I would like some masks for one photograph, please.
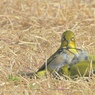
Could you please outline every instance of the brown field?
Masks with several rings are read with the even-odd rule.
[[[30,72],[38,71],[36,70],[57,50],[60,45],[61,34],[65,31],[67,30],[71,30],[75,33],[76,37],[76,41],[77,47],[81,48],[89,52],[90,53],[95,54],[95,1],[93,0],[2,0],[0,3],[0,95],[95,95],[95,77],[93,77],[91,81],[89,78],[89,82],[85,81],[83,78],[79,78],[75,80],[70,79],[66,80],[67,79],[58,80],[48,77],[50,78],[36,79],[31,79],[28,77],[23,77],[18,75],[18,72],[22,70],[25,72],[31,71]],[[14,77],[9,77],[11,75]]]

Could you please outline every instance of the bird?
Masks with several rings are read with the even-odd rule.
[[[79,77],[89,77],[93,75],[94,73],[95,75],[95,61],[90,61],[92,62],[85,60],[83,61],[81,61],[76,64],[73,64],[68,71],[68,65],[66,64],[62,67],[60,68],[59,73],[60,75],[64,75],[68,76],[72,78]]]
[[[95,74],[95,55],[93,54],[91,54],[86,51],[82,50],[77,59],[77,62],[72,64],[71,63],[68,69],[69,70],[68,73],[69,71],[68,75],[71,77],[72,75],[74,77],[75,76],[84,77],[88,77],[93,74]],[[66,70],[65,72],[67,72]],[[62,67],[61,66],[61,68],[62,68]],[[64,67],[63,66],[63,68],[64,68]],[[62,71],[61,70],[61,72],[62,72]],[[94,72],[91,72],[92,71]]]
[[[66,75],[71,77],[72,76],[80,75],[83,76],[85,72],[86,69],[91,67],[90,66],[91,60],[92,62],[92,68],[95,69],[94,66],[95,68],[95,55],[91,54],[88,53],[88,52],[76,47],[76,45],[75,36],[73,32],[69,30],[68,30],[64,32],[63,33],[61,39],[61,44],[57,51],[51,56],[48,58],[47,62],[44,63],[36,72],[32,73],[28,73],[25,75],[30,76],[31,76],[31,77],[35,75],[38,77],[36,78],[39,78],[47,75],[48,72],[53,73],[57,72],[60,75]],[[89,68],[87,72],[85,75],[88,76],[88,74]],[[95,70],[93,72],[95,75]]]
[[[88,77],[92,75],[93,74],[95,74],[95,61],[89,62],[91,61],[80,61],[82,62],[78,62],[78,63],[71,66],[70,71],[70,76],[75,76],[84,77]]]
[[[66,64],[59,69],[58,73],[61,75],[65,75],[71,77],[75,78],[74,77],[76,76],[83,77],[83,76],[88,77],[90,77],[88,76],[92,74],[90,73],[95,74],[95,55],[93,54],[91,54],[86,51],[81,49],[81,51],[82,52],[78,53],[77,60],[76,58],[77,61],[72,63],[68,65],[69,64]],[[93,72],[89,72],[91,71],[90,68],[94,69],[93,70]]]
[[[81,49],[76,48],[75,37],[74,33],[72,31],[68,30],[64,32],[63,33],[61,39],[61,44],[57,51],[51,56],[48,58],[47,62],[46,62],[40,67],[36,73],[38,76],[41,76],[46,74],[46,71],[49,71],[51,73],[55,72],[59,72],[59,70],[62,66],[63,68],[65,64],[68,64],[69,67],[69,64],[73,64],[77,62],[78,60],[78,56],[79,56],[78,52],[81,52]],[[84,58],[85,60],[85,57]]]

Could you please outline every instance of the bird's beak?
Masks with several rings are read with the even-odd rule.
[[[66,40],[67,44],[67,47],[70,48],[71,46],[70,45],[70,41],[68,40]]]

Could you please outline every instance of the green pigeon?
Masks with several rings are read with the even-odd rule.
[[[48,59],[46,63],[44,63],[41,67],[36,73],[38,76],[42,76],[46,75],[46,71],[52,72],[56,72],[55,71],[59,73],[71,76],[76,75],[78,75],[79,74],[77,70],[77,69],[74,68],[78,65],[80,68],[79,67],[80,71],[80,73],[82,76],[84,72],[86,67],[88,66],[91,60],[95,61],[95,55],[88,54],[86,51],[76,48],[75,37],[74,33],[71,31],[65,31],[62,35],[61,41],[61,45],[57,51]],[[94,62],[92,62],[93,64],[94,67]],[[80,69],[81,68],[83,69]]]
[[[58,73],[61,75],[65,75],[70,77],[73,78],[77,76],[78,78],[78,76],[81,77],[88,77],[92,75],[93,74],[95,74],[95,61],[90,62],[86,60],[79,62],[77,64],[73,64],[68,70],[68,65],[66,64],[62,67],[60,68]]]
[[[80,53],[79,51],[76,59],[75,57],[76,61],[77,62],[72,62],[72,63],[68,65],[69,64],[66,64],[59,69],[58,73],[61,75],[66,75],[71,77],[72,76],[77,76],[75,75],[82,76],[86,76],[86,77],[90,75],[89,71],[90,73],[90,67],[92,63],[92,66],[93,72],[91,73],[95,74],[95,55],[91,54],[89,54],[89,53],[85,51],[80,49]]]
[[[79,56],[78,52],[81,52],[81,50],[76,48],[75,40],[75,36],[73,32],[71,31],[66,31],[62,34],[61,43],[61,44],[59,48],[47,61],[47,62],[44,63],[39,69],[36,73],[38,76],[41,76],[47,73],[44,71],[47,71],[51,72],[51,73],[56,71],[57,72],[58,72],[60,68],[66,64],[68,64],[69,67],[69,64],[73,64],[77,62],[78,60],[78,54]],[[85,60],[85,57],[84,58]]]
[[[56,72],[60,74],[60,75],[64,74],[68,76],[70,76],[79,75],[79,71],[81,76],[82,75],[83,75],[87,67],[88,68],[90,66],[90,62],[91,60],[93,65],[92,65],[94,68],[95,60],[95,55],[88,54],[87,52],[78,48],[76,48],[75,36],[73,32],[68,30],[69,31],[65,31],[62,35],[61,40],[61,44],[59,48],[53,55],[48,58],[47,62],[46,62],[39,68],[37,72],[30,75],[34,75],[37,74],[35,75],[39,77],[42,76],[40,77],[47,75],[47,72],[54,73],[52,72]],[[86,77],[88,74],[87,72]],[[95,74],[95,71],[94,72]]]

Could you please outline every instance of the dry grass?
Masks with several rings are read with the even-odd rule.
[[[77,47],[79,47],[86,50],[90,53],[95,54],[95,1],[93,0],[2,0],[0,3],[0,95],[95,95],[95,80],[94,76],[92,81],[91,79],[90,82],[85,81],[81,78],[80,78],[75,81],[70,79],[71,80],[66,80],[64,79],[59,81],[51,78],[43,79],[36,79],[38,80],[33,79],[29,79],[28,77],[24,78],[20,76],[19,75],[19,80],[14,80],[10,78],[10,82],[8,79],[9,75],[17,76],[18,71],[22,70],[29,71],[35,71],[42,65],[44,61],[46,61],[48,57],[54,53],[60,45],[60,41],[61,35],[64,31],[68,29],[72,30],[75,34],[76,35],[76,39]]]

